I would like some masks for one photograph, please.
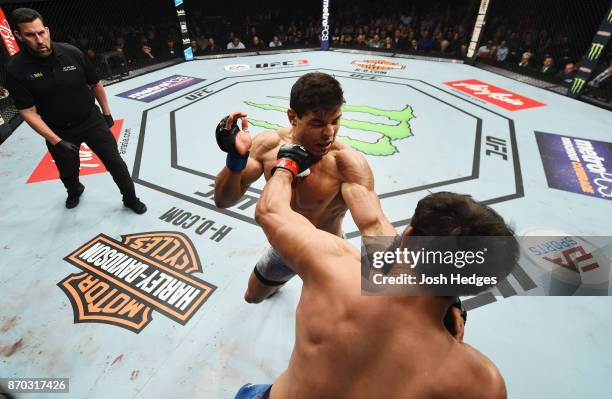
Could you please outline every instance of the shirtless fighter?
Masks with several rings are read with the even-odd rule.
[[[216,176],[214,200],[219,208],[229,207],[239,202],[249,185],[264,175],[267,181],[271,176],[271,171],[277,161],[278,149],[284,144],[300,144],[309,154],[309,175],[295,178],[291,207],[318,228],[342,238],[342,221],[348,208],[362,236],[389,236],[397,234],[382,212],[380,202],[374,190],[373,174],[364,156],[347,145],[335,139],[340,127],[341,109],[344,99],[340,83],[333,77],[327,74],[316,72],[302,75],[291,88],[290,107],[287,112],[290,127],[260,133],[252,138],[248,132],[248,122],[246,113],[236,112],[223,119],[217,127],[216,136],[219,147],[228,154],[226,165]],[[258,303],[274,293],[296,274],[274,249],[270,248],[258,262],[250,276],[244,299],[250,303]],[[458,339],[462,339],[465,315],[456,306],[449,313],[449,329]],[[284,151],[301,151],[299,147],[294,146]],[[242,131],[238,127],[237,119],[241,119]]]
[[[497,368],[488,358],[470,346],[459,342],[448,333],[442,322],[453,298],[436,296],[361,296],[361,254],[352,245],[337,236],[316,228],[310,221],[292,209],[294,173],[280,163],[267,183],[256,208],[255,218],[262,227],[272,246],[293,268],[303,281],[301,296],[296,312],[296,333],[294,349],[288,367],[272,384],[244,385],[235,399],[307,399],[334,398],[368,399],[372,398],[399,399],[409,398],[506,399],[505,383]],[[466,196],[450,193],[435,193],[419,201],[410,225],[402,234],[401,247],[405,246],[411,236],[427,231],[427,235],[444,236],[476,231],[481,235],[514,236],[498,213]],[[503,249],[500,281],[510,271],[518,256],[518,245],[506,245]],[[279,152],[279,157],[289,156],[301,166],[301,158]]]

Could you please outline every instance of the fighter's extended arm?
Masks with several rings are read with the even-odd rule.
[[[318,229],[304,217],[291,209],[290,204],[292,193],[292,182],[295,175],[303,169],[296,168],[287,161],[278,166],[267,183],[256,207],[255,218],[263,229],[271,245],[302,279],[306,284],[318,275],[318,271],[326,268],[322,265],[337,262],[343,262],[343,258],[353,258],[358,262],[360,258],[358,251],[345,241],[333,235]]]
[[[257,180],[263,173],[263,164],[255,158],[254,154],[250,154],[251,147],[257,143],[257,138],[252,141],[248,131],[248,122],[244,113],[236,112],[221,121],[216,131],[216,136],[219,147],[224,151],[228,153],[225,167],[217,174],[215,181],[215,187],[214,200],[217,207],[226,208],[234,205],[241,199],[250,184]],[[238,129],[236,121],[238,118],[242,118],[242,130]]]
[[[226,166],[218,173],[215,179],[215,190],[214,197],[215,205],[220,208],[226,208],[234,205],[239,202],[251,183],[257,180],[263,173],[263,164],[252,157],[248,157],[246,168],[240,172],[235,172],[231,170]]]
[[[359,230],[363,236],[395,236],[397,233],[384,214],[381,207],[380,201],[374,190],[374,180],[372,172],[364,156],[356,151],[349,149],[341,150],[336,159],[339,170],[344,180],[341,186],[341,190],[342,196]]]

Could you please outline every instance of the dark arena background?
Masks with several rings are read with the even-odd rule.
[[[291,87],[302,74],[315,71],[331,74],[342,84],[346,101],[337,138],[364,155],[372,169],[383,211],[399,233],[408,225],[418,201],[431,192],[463,192],[491,207],[511,223],[519,240],[529,238],[514,273],[497,286],[475,296],[461,298],[468,312],[464,341],[486,354],[502,372],[509,398],[612,398],[612,368],[610,278],[612,219],[612,3],[608,0],[540,0],[286,1],[104,0],[0,1],[0,245],[0,392],[7,397],[134,398],[232,398],[245,382],[270,383],[287,368],[295,338],[295,310],[300,297],[302,280],[294,278],[273,297],[255,306],[243,300],[249,274],[269,244],[253,213],[266,181],[254,182],[236,206],[217,208],[213,199],[215,176],[226,163],[213,135],[219,120],[235,110],[248,113],[251,135],[289,125],[287,114]],[[139,216],[122,206],[120,194],[103,164],[87,145],[80,145],[80,181],[87,187],[76,209],[65,209],[66,194],[44,141],[22,118],[6,85],[8,59],[24,47],[12,34],[11,13],[22,6],[40,11],[53,40],[78,46],[102,79],[115,122],[111,131],[148,213]],[[175,277],[183,292],[146,292],[87,261],[103,246]],[[6,388],[16,378],[68,378],[70,388],[50,395]],[[342,223],[348,241],[359,249],[362,238],[349,212]]]

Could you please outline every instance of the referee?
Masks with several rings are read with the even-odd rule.
[[[62,181],[67,190],[66,208],[75,208],[85,187],[79,182],[80,159],[79,154],[80,143],[85,142],[100,159],[112,176],[122,195],[124,205],[138,214],[146,213],[147,208],[136,195],[134,185],[126,165],[120,156],[115,139],[109,129],[114,123],[103,86],[100,82],[93,66],[80,50],[66,43],[51,42],[49,30],[44,24],[42,17],[37,11],[26,8],[18,8],[12,14],[12,22],[15,29],[14,34],[21,43],[24,50],[11,57],[7,67],[6,84],[22,117],[35,131],[46,139],[46,144],[57,166]],[[102,113],[95,103],[96,98],[101,107]]]

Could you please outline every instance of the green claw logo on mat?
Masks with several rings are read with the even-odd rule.
[[[398,122],[395,124],[390,124],[342,118],[340,123],[342,127],[355,130],[374,133],[380,135],[375,142],[366,141],[339,134],[338,138],[367,155],[378,156],[391,156],[399,151],[393,143],[394,141],[407,138],[413,135],[409,123],[414,117],[412,109],[408,104],[402,110],[388,110],[367,106],[346,104],[342,106],[342,111],[346,113],[359,113],[374,116],[385,117],[391,121]],[[278,105],[245,101],[246,104],[260,109],[286,113],[287,107]],[[283,126],[266,121],[254,119],[249,119],[250,124],[267,129],[279,129]],[[290,98],[279,96],[268,96],[268,98],[278,99],[287,101]]]

